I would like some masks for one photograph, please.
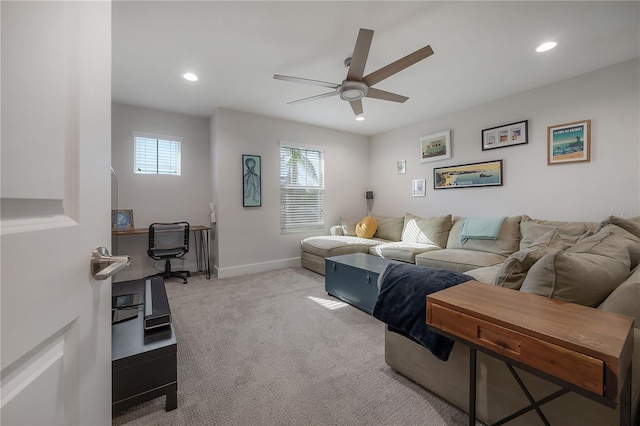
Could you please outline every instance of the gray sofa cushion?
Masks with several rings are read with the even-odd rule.
[[[632,269],[636,267],[640,262],[640,217],[626,218],[621,218],[612,216],[601,222],[599,230],[608,229],[627,240],[629,251]]]
[[[328,257],[354,253],[369,253],[369,249],[375,245],[381,244],[386,241],[348,236],[314,236],[301,240],[301,250],[321,257]]]
[[[640,329],[640,303],[637,302],[640,301],[640,265],[634,269],[629,277],[608,296],[605,300],[598,308],[607,311],[630,316],[635,318],[635,327]]]
[[[435,250],[441,250],[441,248],[436,245],[431,244],[415,243],[400,241],[402,242],[392,242],[380,244],[370,248],[369,253],[375,255],[389,259],[410,263],[415,263],[415,256],[418,254]]]
[[[450,270],[456,272],[465,272],[473,269],[500,264],[506,260],[506,256],[480,251],[474,251],[463,249],[446,249],[426,252],[416,255],[415,262],[418,265]]]
[[[629,253],[623,238],[608,230],[602,230],[595,235],[585,238],[575,246],[568,249],[564,252],[556,250],[544,256],[531,267],[522,285],[520,291],[563,300],[574,303],[595,307],[602,303],[607,296],[628,277],[630,272],[630,262]]]
[[[479,268],[473,269],[465,272],[465,274],[472,276],[476,280],[480,282],[490,284],[494,282],[495,277],[497,273],[500,268],[500,265],[495,265]]]
[[[609,224],[616,225],[627,231],[640,238],[640,216],[625,218],[614,216],[610,216],[601,222],[600,227],[601,228]]]
[[[375,219],[377,223],[377,229],[374,238],[387,240],[392,241],[400,241],[401,239],[402,230],[404,225],[404,217],[387,217],[374,215],[370,215]]]
[[[440,216],[424,218],[407,213],[404,219],[404,225],[401,236],[402,242],[417,243],[422,243],[437,246],[441,248],[445,248],[447,243],[448,236],[452,225],[452,219],[451,215]]]
[[[503,222],[497,240],[477,239],[470,239],[462,245],[460,242],[460,235],[462,224],[464,218],[455,216],[447,243],[446,249],[458,249],[490,253],[500,255],[505,258],[515,252],[519,249],[520,233],[520,224],[521,216],[507,217]],[[481,265],[485,267],[491,265]]]
[[[554,250],[563,250],[565,245],[559,234],[557,229],[553,229],[540,237],[527,248],[518,251],[509,256],[496,273],[492,284],[517,290],[519,290],[530,268],[540,259],[547,254]]]
[[[340,219],[342,230],[342,235],[347,236],[356,236],[356,227],[359,221],[359,219],[352,219],[340,217]]]
[[[520,249],[524,249],[528,247],[541,236],[550,231],[556,229],[558,230],[558,234],[564,241],[567,246],[575,245],[580,238],[588,231],[595,231],[599,225],[594,222],[575,222],[553,221],[537,219],[533,219],[526,215],[522,217],[520,225],[521,236]]]

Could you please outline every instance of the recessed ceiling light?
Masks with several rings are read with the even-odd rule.
[[[544,52],[553,49],[555,46],[556,48],[557,43],[553,41],[551,41],[543,43],[536,48],[536,52]]]
[[[359,115],[355,117],[356,121],[364,121],[365,119],[366,118],[362,115]]]
[[[196,81],[198,80],[198,76],[193,73],[189,72],[182,74],[182,76],[185,80],[192,81]]]

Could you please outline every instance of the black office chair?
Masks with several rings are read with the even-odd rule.
[[[189,250],[189,234],[190,228],[188,222],[177,222],[175,223],[154,223],[149,226],[149,234],[148,255],[155,260],[165,260],[165,271],[151,276],[162,276],[166,279],[173,277],[182,278],[185,285],[187,282],[187,277],[192,276],[188,270],[171,271],[171,259],[183,259]]]

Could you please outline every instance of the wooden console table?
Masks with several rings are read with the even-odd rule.
[[[427,324],[436,331],[470,347],[470,382],[469,425],[475,425],[476,349],[505,362],[532,404],[495,424],[502,424],[534,408],[545,424],[549,424],[539,406],[568,392],[573,391],[612,408],[620,404],[620,425],[631,425],[631,376],[633,348],[633,318],[566,302],[542,297],[474,281],[470,281],[427,296]],[[534,400],[514,370],[513,365],[562,386],[561,390],[539,401]]]
[[[211,275],[210,258],[210,250],[209,235],[210,227],[199,225],[191,226],[189,230],[193,232],[197,266],[198,272],[205,272],[207,279],[210,279]],[[112,231],[112,237],[123,236],[141,235],[148,234],[149,232],[148,228],[136,228],[123,230]]]

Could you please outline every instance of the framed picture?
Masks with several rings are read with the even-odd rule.
[[[423,163],[442,160],[451,158],[451,149],[450,130],[444,131],[424,136],[420,138],[420,162]]]
[[[405,174],[406,172],[406,160],[402,160],[397,162],[396,169],[397,174]]]
[[[412,181],[412,194],[414,197],[418,197],[425,196],[425,179],[416,179]]]
[[[256,155],[248,155],[242,154],[243,172],[243,207],[261,207],[261,157]]]
[[[482,130],[482,150],[487,150],[528,143],[528,120],[518,122]]]
[[[590,120],[585,120],[581,121],[573,122],[548,127],[547,136],[547,165],[575,162],[586,162],[590,161]]]
[[[434,168],[434,189],[464,188],[469,187],[498,186],[503,186],[503,170],[502,168],[503,160],[497,160],[493,161],[483,162],[448,167]]]
[[[112,210],[112,231],[123,231],[130,230],[134,229],[133,210]]]

